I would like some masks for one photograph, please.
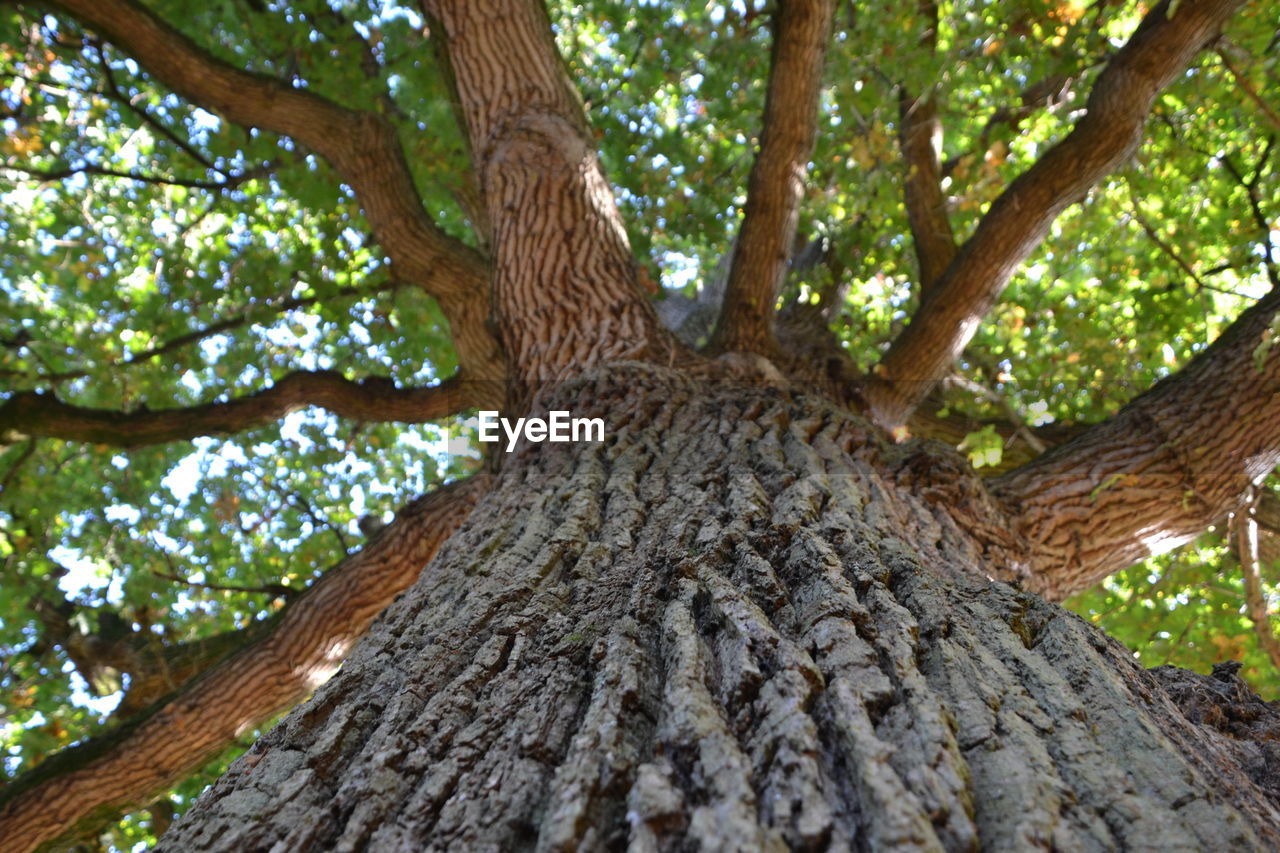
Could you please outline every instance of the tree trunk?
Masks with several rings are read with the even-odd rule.
[[[637,364],[560,386],[551,407],[608,419],[604,443],[523,445],[505,460],[497,484],[410,591],[383,615],[332,681],[255,746],[164,836],[160,850],[726,850],[843,849],[952,850],[1275,849],[1280,846],[1279,725],[1264,733],[1215,723],[1211,695],[1190,720],[1127,651],[1063,609],[987,576],[1002,574],[999,511],[964,465],[923,444],[888,445],[878,430],[826,403],[770,387],[699,383],[669,370]],[[1178,690],[1200,696],[1191,676]]]

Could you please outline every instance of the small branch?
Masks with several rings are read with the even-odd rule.
[[[1172,260],[1201,288],[1215,289],[1206,284],[1200,276],[1181,256],[1171,245],[1161,238],[1156,230],[1150,225],[1142,214],[1138,200],[1131,193],[1132,215],[1134,220],[1140,227],[1149,239],[1167,256]]]
[[[27,440],[24,444],[23,449],[18,453],[17,457],[12,464],[0,479],[0,495],[3,495],[8,489],[14,478],[25,463],[33,456],[36,446],[36,441],[32,440]]]
[[[398,277],[421,287],[436,298],[450,323],[462,370],[475,379],[498,379],[502,374],[502,357],[497,343],[485,323],[488,314],[489,277],[486,260],[474,249],[441,230],[424,209],[394,124],[377,112],[351,110],[283,80],[242,70],[210,54],[136,0],[56,0],[53,5],[137,60],[149,73],[192,103],[243,126],[261,128],[287,135],[326,159],[354,191],[376,238],[393,262]]]
[[[221,192],[233,189],[250,179],[267,174],[267,169],[254,169],[216,181],[169,177],[115,169],[94,164],[85,164],[78,166],[69,166],[59,169],[44,170],[6,162],[0,168],[25,175],[29,178],[46,182],[59,181],[82,174],[126,179],[145,184],[175,186]]]
[[[470,407],[483,390],[474,386],[485,384],[466,382],[453,378],[431,387],[398,389],[390,379],[374,377],[355,382],[331,371],[299,371],[284,376],[271,387],[245,397],[183,408],[153,411],[144,408],[130,412],[86,408],[62,402],[49,393],[19,392],[0,405],[0,444],[8,444],[26,437],[47,437],[124,447],[136,447],[190,439],[198,436],[231,434],[278,420],[293,411],[310,406],[320,406],[341,417],[376,422],[421,423],[445,417]]]
[[[968,392],[983,398],[999,406],[1005,413],[1016,434],[1024,440],[1031,449],[1037,453],[1043,453],[1048,446],[1036,436],[1026,424],[1026,415],[1005,396],[967,377],[958,374],[952,376],[949,381]]]
[[[243,586],[198,582],[183,578],[177,575],[158,571],[153,569],[150,573],[158,578],[192,587],[220,591],[225,591],[245,593],[261,593],[282,598],[289,599],[298,594],[301,590],[280,584],[271,584],[259,586]]]
[[[1220,44],[1216,51],[1224,66],[1240,90],[1252,101],[1257,105],[1263,114],[1274,127],[1280,130],[1280,114],[1263,99],[1251,83],[1236,67],[1225,48]]]
[[[177,336],[148,349],[133,353],[124,358],[102,365],[106,369],[112,369],[133,367],[203,340],[211,336],[227,332],[246,324],[261,311],[270,310],[278,314],[342,298],[360,298],[395,290],[405,285],[402,281],[387,281],[344,290],[323,296],[298,297],[281,300],[269,300],[263,306],[246,310],[203,327]],[[87,368],[33,376],[32,381],[49,384],[55,384],[84,377],[91,373]],[[0,370],[0,376],[27,376],[25,372]]]
[[[165,124],[157,119],[149,112],[138,107],[131,98],[127,97],[117,83],[101,41],[94,39],[89,41],[95,48],[106,86],[106,96],[110,98],[136,115],[148,126],[167,139],[203,166],[211,171],[221,172],[206,156]]]
[[[976,145],[968,151],[954,155],[941,164],[942,176],[951,176],[962,159],[989,151],[991,147],[991,137],[997,126],[1006,125],[1015,132],[1023,121],[1042,108],[1054,112],[1070,100],[1072,86],[1077,83],[1088,65],[1071,75],[1058,74],[1045,78],[1029,86],[1020,93],[1018,106],[997,108],[985,124],[978,136]]]
[[[826,46],[830,42],[834,0],[789,0],[779,4],[759,152],[751,170],[743,220],[730,268],[729,281],[713,348],[722,351],[748,351],[770,356],[778,351],[774,328],[775,303],[788,268],[809,159],[815,143],[819,100]]]
[[[1252,506],[1236,516],[1235,532],[1236,536],[1235,546],[1243,578],[1247,611],[1255,631],[1259,646],[1266,654],[1276,672],[1280,675],[1280,641],[1273,628],[1261,579],[1258,540],[1258,525],[1253,516]]]
[[[1180,5],[1172,18],[1166,15],[1169,4],[1166,0],[1149,12],[1123,49],[1117,52],[1098,78],[1088,99],[1087,112],[1070,133],[1017,179],[997,198],[930,294],[921,303],[907,328],[891,345],[865,389],[871,418],[888,429],[899,427],[949,370],[1022,262],[1041,242],[1060,212],[1083,198],[1094,184],[1128,158],[1141,141],[1145,120],[1160,91],[1177,77],[1204,45],[1210,42],[1243,0],[1204,0]]]
[[[1263,175],[1275,146],[1276,136],[1271,134],[1266,140],[1251,178],[1246,179],[1229,154],[1221,155],[1218,160],[1244,190],[1249,201],[1251,215],[1259,233],[1258,241],[1263,251],[1263,263],[1273,288],[1280,288],[1280,269],[1278,269],[1275,247],[1271,239],[1271,226],[1266,215],[1262,209],[1262,203],[1258,193],[1258,185]]]
[[[333,534],[342,553],[350,553],[351,548],[341,530],[315,511],[313,507],[296,493],[287,490],[277,483],[269,481],[264,483],[268,489],[280,497],[285,504],[291,504],[301,511],[311,523],[315,531],[327,530]]]

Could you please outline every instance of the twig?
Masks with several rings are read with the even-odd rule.
[[[233,189],[248,180],[266,173],[261,169],[252,169],[236,175],[232,175],[221,181],[213,181],[160,176],[124,170],[120,170],[89,163],[77,167],[69,166],[61,169],[43,170],[11,163],[4,163],[0,168],[24,174],[31,178],[43,181],[56,181],[82,174],[121,178],[147,184],[174,186],[215,191],[225,191]]]
[[[365,297],[397,289],[403,286],[403,282],[392,280],[343,290],[323,296],[297,297],[279,301],[269,300],[262,305],[248,308],[239,313],[163,342],[153,347],[103,365],[107,369],[131,367],[200,341],[213,335],[223,333],[246,324],[257,313],[264,310],[270,310],[278,314],[311,306],[325,301],[351,297]],[[33,377],[36,382],[55,384],[87,376],[91,371],[82,369],[43,374]],[[25,372],[14,370],[0,370],[0,376],[27,376]]]
[[[1228,55],[1226,50],[1220,45],[1215,51],[1238,87],[1243,91],[1246,96],[1256,104],[1267,118],[1276,128],[1280,130],[1280,115],[1261,97],[1253,86],[1240,72],[1235,66]]]
[[[221,591],[227,591],[249,593],[264,593],[287,599],[301,591],[282,584],[268,584],[260,586],[243,586],[192,581],[177,575],[158,571],[153,569],[150,573],[159,578],[193,587]]]
[[[208,170],[227,175],[225,171],[220,169],[188,141],[182,138],[173,130],[145,110],[137,106],[132,99],[126,96],[117,83],[102,43],[95,39],[89,41],[96,49],[100,67],[102,68],[107,90],[105,94],[137,115],[143,122],[169,140]]]
[[[961,388],[996,404],[1005,412],[1006,416],[1018,435],[1037,453],[1043,453],[1048,447],[1027,426],[1025,413],[1005,396],[972,379],[956,374],[951,377],[951,382]]]
[[[1267,217],[1262,208],[1257,188],[1267,166],[1276,141],[1275,134],[1267,137],[1251,178],[1246,179],[1240,169],[1236,167],[1230,156],[1224,153],[1219,159],[1223,166],[1246,192],[1249,202],[1251,215],[1260,233],[1259,243],[1263,251],[1263,263],[1273,288],[1280,289],[1280,272],[1277,268],[1275,256],[1275,247],[1271,239],[1271,227]]]
[[[1188,262],[1183,259],[1173,246],[1163,239],[1143,215],[1137,199],[1133,196],[1132,187],[1130,187],[1131,202],[1133,206],[1132,215],[1133,219],[1158,248],[1179,266],[1196,284],[1200,288],[1209,287],[1201,277]]]

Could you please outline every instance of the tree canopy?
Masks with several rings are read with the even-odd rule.
[[[488,318],[487,266],[495,240],[441,29],[416,3],[278,0],[9,2],[0,3],[0,674],[4,783],[39,766],[61,747],[102,737],[221,658],[280,630],[308,587],[361,550],[414,497],[484,467],[467,414],[503,402],[506,372]],[[921,3],[897,7],[836,4],[816,92],[817,123],[778,305],[817,311],[859,369],[910,388],[913,365],[893,360],[923,301],[952,305],[974,329],[937,387],[869,397],[902,434],[936,436],[959,447],[981,473],[1001,473],[1101,421],[1204,350],[1243,311],[1280,287],[1280,3],[1256,0],[1235,12],[1205,48],[1153,89],[1147,53],[1120,54],[1156,21],[1195,15],[1196,0],[1161,3],[1059,1]],[[733,348],[733,322],[712,329],[721,300],[750,290],[727,273],[729,258],[767,244],[768,235],[738,239],[763,133],[797,133],[785,111],[806,106],[768,95],[771,64],[786,50],[775,3],[549,2],[545,12],[621,213],[637,272],[664,322],[689,345]],[[1229,658],[1266,698],[1280,698],[1280,637],[1269,617],[1280,598],[1280,477],[1269,476],[1249,509],[1221,519],[1188,545],[1117,572],[1067,602],[1130,648],[1144,665],[1174,664],[1202,671]],[[948,299],[956,268],[996,255],[957,255],[995,215],[1046,234],[1000,289],[971,304]],[[122,850],[152,837],[248,741],[248,734],[157,804],[106,829],[103,842]],[[1034,169],[1059,181],[1060,203],[1037,225]],[[1280,335],[1275,323],[1253,352],[1260,365]],[[805,53],[803,21],[790,30]]]

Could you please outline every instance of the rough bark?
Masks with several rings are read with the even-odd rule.
[[[722,351],[744,351],[773,356],[778,350],[774,334],[775,303],[788,269],[809,164],[816,138],[819,98],[827,45],[830,39],[834,6],[832,0],[786,0],[777,7],[770,73],[759,150],[751,170],[741,230],[735,242],[723,308],[713,347]]]
[[[1158,95],[1218,32],[1223,23],[1243,4],[1242,0],[1203,0],[1177,4],[1176,14],[1169,15],[1170,1],[1165,0],[1150,11],[1124,47],[1108,63],[1090,92],[1086,114],[1065,138],[1022,174],[997,198],[916,311],[909,324],[876,367],[876,378],[867,385],[867,397],[874,420],[887,428],[899,427],[948,371],[1019,266],[1042,240],[1057,216],[1070,205],[1081,200],[1094,184],[1124,161],[1140,143],[1147,114]]]
[[[1057,598],[1087,588],[1113,572],[1153,554],[1164,553],[1187,542],[1251,501],[1253,488],[1280,465],[1280,349],[1275,340],[1280,291],[1272,292],[1242,314],[1212,346],[1106,421],[993,482],[993,488],[1008,501],[1013,525],[1030,546],[1022,570],[1038,593]]]
[[[494,314],[515,383],[515,400],[526,400],[539,383],[563,378],[570,364],[580,368],[619,359],[669,360],[675,345],[640,290],[628,237],[602,168],[578,97],[566,75],[541,4],[531,0],[479,3],[438,0],[425,6],[442,25],[494,242]]]
[[[1280,844],[1275,755],[1259,746],[1266,726],[1217,726],[1181,715],[1156,678],[1082,620],[1017,588],[987,579],[1008,542],[996,509],[962,462],[926,445],[892,446],[874,428],[819,401],[768,387],[700,386],[660,368],[635,367],[564,388],[556,403],[609,418],[604,443],[525,445],[421,580],[380,619],[337,676],[242,758],[163,838],[159,850],[706,850],[858,849],[965,850],[1268,849]],[[1236,705],[1275,719],[1277,709],[1236,696]]]
[[[413,582],[444,540],[457,528],[488,484],[488,475],[480,475],[444,488],[408,505],[366,548],[334,568],[289,607],[264,636],[111,733],[61,752],[6,788],[0,798],[0,844],[6,853],[23,853],[80,835],[131,806],[140,806],[223,751],[236,738],[298,702],[333,674],[354,642],[363,635],[374,618],[396,596]]]
[[[748,357],[719,366],[769,379],[766,387],[705,386],[662,366],[622,366],[554,392],[561,408],[607,417],[609,440],[597,446],[529,445],[505,463],[497,487],[414,589],[382,620],[335,680],[256,747],[166,836],[162,849],[684,849],[880,848],[1255,849],[1280,845],[1275,753],[1259,745],[1275,727],[1216,724],[1235,713],[1273,721],[1277,711],[1246,696],[1197,693],[1200,711],[1184,717],[1124,650],[1063,611],[1007,584],[1057,560],[1074,580],[1087,576],[1072,525],[1111,525],[1120,532],[1088,560],[1107,560],[1147,532],[1133,518],[1167,511],[1188,472],[1206,507],[1223,505],[1280,441],[1229,430],[1221,451],[1183,458],[1193,434],[1136,415],[1003,480],[997,502],[958,457],[930,442],[892,446],[871,426],[787,386],[774,367]],[[560,65],[540,3],[524,0],[488,3],[428,2],[448,54],[492,239],[496,328],[514,367],[517,406],[533,400],[540,384],[625,358],[664,364],[683,358],[637,287],[629,246],[580,107]],[[451,319],[465,371],[486,351],[487,269],[477,253],[443,237],[420,207],[391,124],[216,61],[132,0],[58,3],[109,37],[182,95],[236,120],[291,134],[329,159],[356,191],[398,274],[435,292]],[[298,602],[296,622],[258,656],[231,661],[121,734],[117,745],[2,806],[0,837],[44,840],[69,830],[97,805],[126,803],[177,778],[213,748],[326,676],[385,599],[350,571]],[[1102,75],[1077,130],[999,199],[884,363],[889,381],[907,364],[934,380],[1054,215],[1134,145],[1149,103],[1238,3],[1199,0],[1169,19],[1160,5]],[[349,563],[408,579],[439,540],[385,535]],[[1068,494],[1066,518],[1052,519],[1046,488],[1077,487],[1092,446],[1126,457],[1086,492]],[[871,411],[882,423],[900,423],[915,403],[870,384]],[[846,403],[848,363],[821,362],[812,386]],[[1250,416],[1272,414],[1276,397],[1267,375],[1245,382]],[[1193,378],[1197,405],[1220,408],[1229,392]],[[1140,436],[1127,456],[1120,440]]]

